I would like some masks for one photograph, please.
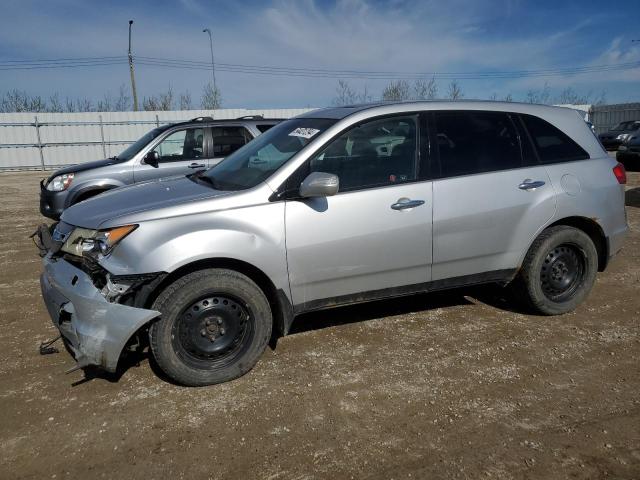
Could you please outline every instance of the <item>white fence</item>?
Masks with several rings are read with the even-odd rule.
[[[289,118],[313,110],[307,109],[262,109],[258,110],[234,109],[143,112],[31,113],[8,113],[0,114],[0,170],[49,169],[109,157],[117,154],[149,130],[160,125],[205,116],[217,119],[233,119],[249,115],[261,115],[267,118]]]

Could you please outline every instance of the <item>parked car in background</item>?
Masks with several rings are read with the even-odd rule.
[[[607,132],[599,134],[599,138],[603,145],[608,150],[617,150],[618,147],[632,136],[639,133],[640,129],[640,120],[634,120],[632,121],[627,121],[619,123],[616,127]]]
[[[260,358],[274,331],[286,335],[296,315],[323,308],[481,283],[511,284],[531,310],[543,315],[557,315],[572,311],[588,296],[597,275],[620,248],[628,230],[624,205],[625,168],[609,156],[580,116],[570,109],[525,104],[463,101],[360,105],[319,110],[282,122],[203,174],[162,180],[117,189],[68,208],[53,231],[39,228],[39,242],[43,256],[42,293],[50,316],[75,355],[78,368],[94,364],[113,372],[126,345],[150,345],[150,350],[162,370],[172,379],[185,385],[204,385],[230,380],[248,372]]]
[[[250,116],[232,120],[214,120],[209,117],[201,117],[185,122],[166,125],[153,129],[116,156],[108,159],[74,165],[57,170],[45,180],[41,182],[40,210],[43,215],[57,220],[65,208],[117,187],[162,177],[188,174],[214,166],[224,158],[279,122],[279,119],[267,119],[257,116]]]
[[[636,168],[640,166],[640,132],[631,137],[618,147],[616,155],[616,159],[627,166]]]

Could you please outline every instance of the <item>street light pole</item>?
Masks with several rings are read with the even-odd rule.
[[[204,30],[203,28],[203,33],[208,33],[210,42],[211,63],[212,65],[212,74],[213,84],[214,94],[217,94],[217,92],[215,74],[215,67],[213,49],[212,37],[212,33],[210,29],[209,28],[205,28]]]
[[[130,72],[131,84],[133,100],[133,105],[134,111],[138,111],[138,101],[135,81],[134,72],[133,58],[131,48],[131,42],[132,28],[133,20],[129,20],[129,36],[128,57]]]

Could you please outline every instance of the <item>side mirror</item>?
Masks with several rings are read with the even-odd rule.
[[[160,157],[159,153],[157,151],[153,150],[153,151],[148,152],[143,159],[144,163],[154,167],[154,168],[158,168]]]
[[[335,195],[339,189],[339,178],[337,175],[323,172],[313,172],[307,176],[300,186],[299,191],[300,196],[304,198],[323,197]]]

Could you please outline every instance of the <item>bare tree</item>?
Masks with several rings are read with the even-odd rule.
[[[22,92],[16,89],[6,92],[2,99],[2,112],[23,112],[28,111],[28,101],[26,92]]]
[[[449,85],[448,87],[447,96],[448,99],[455,101],[463,98],[464,96],[460,86],[456,80],[452,80]]]
[[[509,102],[509,103],[514,101],[511,93],[508,93],[503,99],[504,102]]]
[[[111,92],[107,92],[102,99],[98,101],[96,107],[96,111],[103,112],[108,112],[113,111],[114,105],[114,100],[112,96]]]
[[[222,103],[221,94],[219,88],[214,88],[210,82],[205,85],[203,89],[203,93],[201,99],[201,105],[203,109],[208,110],[213,110],[221,107]]]
[[[49,103],[47,107],[47,111],[53,113],[59,113],[63,112],[63,106],[61,101],[60,100],[58,93],[57,92],[52,95],[51,95],[49,99]]]
[[[434,76],[428,82],[425,80],[416,80],[414,84],[414,99],[419,100],[431,100],[437,98],[438,87]]]
[[[32,112],[47,112],[47,102],[42,97],[38,96],[34,96],[29,98],[28,97],[28,102],[27,111]]]
[[[541,90],[531,89],[527,92],[525,99],[527,103],[538,104],[547,104],[551,103],[550,86],[545,82],[544,86]]]
[[[382,93],[382,101],[403,101],[411,99],[410,91],[410,87],[409,83],[404,80],[397,80],[389,83],[384,89]]]
[[[373,101],[373,97],[369,92],[367,85],[365,84],[364,88],[363,88],[362,92],[358,93],[357,98],[358,102],[363,103],[368,103]]]
[[[179,101],[179,109],[182,110],[191,110],[192,108],[192,100],[191,95],[189,91],[180,94]]]
[[[80,98],[76,100],[76,108],[78,112],[88,112],[93,111],[93,104],[91,100],[85,97],[85,98],[80,99]]]
[[[586,104],[590,103],[590,98],[591,94],[583,95],[579,94],[571,87],[566,87],[560,94],[557,100],[557,104],[570,104],[579,105]]]
[[[119,112],[128,111],[131,109],[131,98],[128,94],[128,90],[124,84],[121,84],[119,88],[118,95],[114,105],[114,110]]]
[[[336,94],[333,100],[333,104],[336,106],[343,106],[352,104],[357,103],[357,93],[346,80],[338,80],[338,83],[336,87]]]
[[[66,97],[65,98],[64,112],[71,113],[76,111],[76,104],[72,98]]]

